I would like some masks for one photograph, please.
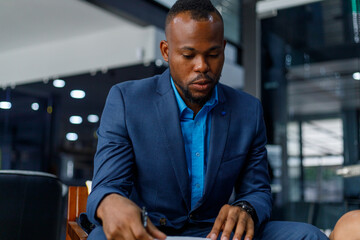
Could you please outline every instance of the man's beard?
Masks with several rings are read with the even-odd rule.
[[[191,81],[189,85],[197,80],[205,78],[213,83],[215,83],[213,86],[213,87],[210,92],[206,95],[202,97],[196,97],[189,91],[188,87],[185,86],[185,87],[179,84],[173,79],[175,84],[179,87],[183,94],[186,99],[190,101],[188,102],[201,106],[203,106],[211,97],[216,84],[217,84],[221,76],[221,75],[216,78],[213,78],[209,76],[206,74],[199,74],[196,78]]]

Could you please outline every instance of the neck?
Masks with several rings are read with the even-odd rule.
[[[193,118],[195,118],[195,117],[199,111],[200,111],[203,106],[204,105],[198,105],[200,104],[193,103],[188,100],[184,100],[185,104],[194,112],[194,114]]]

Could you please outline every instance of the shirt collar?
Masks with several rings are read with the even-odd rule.
[[[193,112],[185,103],[181,97],[175,86],[174,82],[172,77],[170,75],[171,83],[172,87],[175,94],[178,105],[180,111],[180,115],[182,114],[185,109],[187,109]],[[203,107],[203,108],[205,107],[209,109],[210,111],[218,102],[218,90],[217,85],[215,85],[214,90],[211,97],[205,104]]]

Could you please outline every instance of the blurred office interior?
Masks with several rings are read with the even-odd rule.
[[[224,17],[227,45],[226,60],[221,81],[235,88],[244,90],[260,98],[263,104],[268,137],[268,147],[274,199],[274,219],[301,221],[312,223],[322,229],[331,229],[339,217],[347,211],[360,208],[360,171],[356,168],[360,157],[360,0],[211,0]],[[97,142],[96,132],[108,91],[113,84],[133,79],[139,79],[163,72],[167,65],[162,59],[159,50],[159,43],[164,37],[164,21],[168,10],[175,0],[134,0],[128,1],[106,0],[13,0],[0,2],[0,169],[43,171],[54,174],[66,185],[84,185],[86,180],[92,179],[93,159]]]

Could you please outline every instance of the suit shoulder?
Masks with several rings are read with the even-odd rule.
[[[140,79],[134,80],[130,80],[123,82],[115,84],[114,87],[124,90],[134,88],[138,88],[147,87],[147,86],[156,84],[156,83],[158,79],[161,75],[156,75],[151,77]]]
[[[120,91],[125,95],[134,95],[141,96],[141,94],[148,94],[152,91],[156,92],[156,89],[157,83],[161,75],[155,75],[155,76],[147,78],[135,80],[130,80],[123,82],[117,84],[112,87]]]

